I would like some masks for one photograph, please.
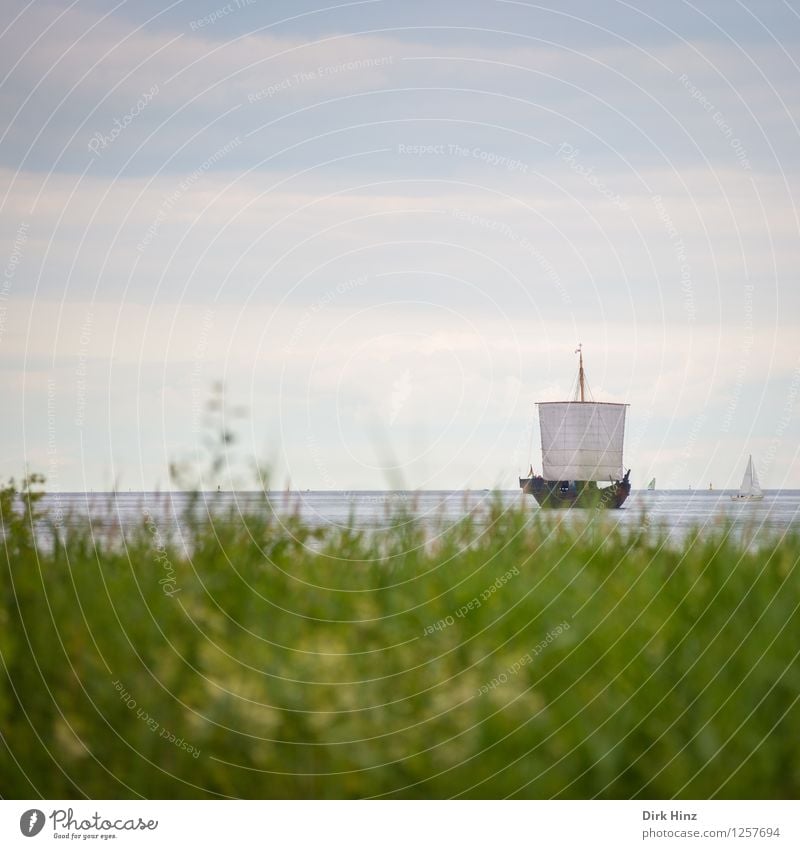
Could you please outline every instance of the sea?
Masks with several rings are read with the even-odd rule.
[[[533,519],[538,516],[549,522],[582,522],[599,518],[605,523],[655,533],[663,531],[669,540],[679,543],[691,529],[705,530],[725,524],[735,534],[746,532],[749,543],[758,543],[800,528],[800,490],[766,491],[763,501],[731,501],[732,491],[684,490],[634,491],[621,509],[606,511],[580,510],[542,510],[532,497],[517,490],[311,491],[262,492],[244,491],[191,493],[175,492],[52,492],[45,495],[42,504],[46,517],[39,530],[40,539],[52,539],[53,534],[71,526],[90,526],[95,538],[121,538],[147,521],[155,524],[166,538],[179,539],[188,512],[215,524],[238,522],[241,516],[270,512],[278,518],[298,517],[313,527],[348,527],[375,531],[397,523],[397,515],[414,516],[434,535],[470,515],[479,529],[494,502],[508,509],[521,508]]]

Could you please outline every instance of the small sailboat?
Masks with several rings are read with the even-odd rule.
[[[731,500],[736,501],[747,500],[745,501],[763,500],[764,496],[760,486],[757,474],[750,455],[738,493],[731,496]]]
[[[650,491],[654,491],[655,489],[656,483],[656,479],[654,476],[650,481],[647,486],[647,490]]]

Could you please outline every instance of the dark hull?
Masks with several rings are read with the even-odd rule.
[[[627,472],[622,481],[616,481],[605,488],[599,488],[595,481],[547,481],[538,476],[519,479],[520,488],[525,492],[532,495],[542,508],[586,508],[615,509],[621,507],[630,493],[631,487]]]

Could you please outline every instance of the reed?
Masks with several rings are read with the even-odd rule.
[[[189,798],[517,797],[532,798],[796,798],[800,793],[800,689],[797,532],[750,547],[723,525],[690,534],[681,547],[666,545],[662,534],[607,527],[599,515],[566,523],[556,515],[492,504],[484,521],[470,516],[432,536],[406,511],[397,513],[389,529],[373,531],[311,528],[291,512],[279,519],[266,503],[246,516],[205,516],[199,501],[184,519],[182,539],[165,534],[151,513],[134,531],[114,540],[68,522],[49,543],[41,543],[40,479],[0,490],[3,549],[0,567],[0,730],[0,795],[7,798]]]

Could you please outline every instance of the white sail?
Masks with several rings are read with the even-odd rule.
[[[543,475],[546,480],[570,480],[601,481],[618,480],[623,477],[623,450],[626,404],[591,402],[542,402],[538,404],[541,435],[543,464]]]
[[[760,482],[754,465],[753,465],[751,459],[752,483],[752,493],[755,495],[761,495],[763,494],[760,486]]]
[[[652,478],[647,487],[647,489],[651,491],[655,490],[656,482],[655,476],[654,478]]]
[[[750,457],[743,476],[739,491],[739,496],[746,496],[752,494],[752,458]]]
[[[759,496],[763,494],[760,485],[756,470],[752,462],[752,456],[750,456],[748,462],[739,491],[740,496]]]

